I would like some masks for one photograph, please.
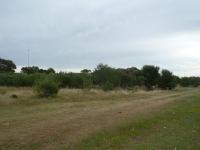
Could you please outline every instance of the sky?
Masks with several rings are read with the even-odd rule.
[[[102,63],[107,64],[113,67],[125,68],[134,66],[139,68],[147,64],[160,66],[161,68],[171,70],[174,74],[182,76],[200,76],[200,0],[167,0],[163,1],[159,0],[68,0],[0,0],[0,57],[13,60],[18,67],[28,65],[28,50],[30,50],[30,65],[39,66],[45,68],[52,67],[57,70],[76,71],[86,68],[91,69],[95,68],[97,64]]]

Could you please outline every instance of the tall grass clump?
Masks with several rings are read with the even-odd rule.
[[[52,78],[39,78],[41,79],[37,80],[34,86],[34,89],[38,96],[41,97],[53,97],[57,95],[59,90],[59,84]]]

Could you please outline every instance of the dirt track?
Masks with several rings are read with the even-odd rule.
[[[69,146],[78,141],[91,134],[104,129],[112,128],[124,122],[138,118],[147,114],[152,113],[157,111],[171,102],[193,94],[199,90],[194,90],[190,91],[181,92],[173,93],[168,93],[160,95],[155,93],[155,96],[148,98],[140,98],[136,100],[126,100],[120,101],[116,103],[108,102],[95,102],[97,101],[87,102],[87,106],[82,102],[77,102],[75,106],[70,103],[63,103],[57,104],[54,109],[42,112],[34,113],[34,115],[30,113],[24,116],[18,116],[17,118],[10,121],[10,124],[4,124],[0,126],[1,131],[0,140],[0,145],[5,146],[8,141],[13,141],[13,143],[20,147],[22,147],[31,143],[42,143],[42,149],[55,149],[58,144],[64,144]]]

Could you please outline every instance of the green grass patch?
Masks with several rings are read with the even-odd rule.
[[[140,119],[139,121],[130,123],[123,124],[121,127],[108,131],[100,132],[88,138],[83,140],[72,149],[93,150],[119,150],[123,149],[145,150],[153,150],[157,149],[164,150],[200,150],[200,95],[190,97],[186,98],[183,100],[174,102],[169,108],[165,108],[158,114],[148,119]]]

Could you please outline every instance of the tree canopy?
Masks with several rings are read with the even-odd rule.
[[[0,58],[0,72],[15,72],[16,66],[13,62],[13,61]]]
[[[142,73],[144,77],[144,85],[145,85],[147,89],[151,89],[158,84],[159,74],[159,67],[151,65],[145,65],[144,67],[143,65],[142,72]]]
[[[37,73],[45,73],[50,74],[51,73],[55,73],[55,70],[52,68],[46,69],[48,70],[42,69],[40,69],[40,68],[36,66],[31,66],[33,67],[22,67],[21,70],[22,73],[32,74]]]
[[[162,70],[161,75],[159,81],[159,86],[161,89],[168,90],[166,89],[170,90],[175,88],[176,86],[176,81],[175,77],[172,72],[171,72],[168,70]]]
[[[28,67],[24,67],[21,69],[21,73],[13,73],[17,66],[10,60],[0,59],[0,86],[32,86],[35,82],[36,79],[45,77],[49,77],[54,78],[60,87],[79,88],[86,88],[88,89],[93,87],[97,87],[101,88],[105,90],[110,90],[116,88],[120,88],[131,89],[136,87],[145,87],[149,90],[153,90],[155,88],[159,88],[165,90],[170,90],[175,88],[178,84],[185,87],[196,87],[200,85],[200,77],[186,77],[180,78],[168,70],[163,70],[159,74],[159,67],[151,65],[146,65],[139,69],[135,67],[125,68],[115,68],[111,67],[106,64],[100,64],[92,71],[87,69],[83,69],[80,73],[56,73],[53,68],[46,69],[42,69],[37,66]]]

